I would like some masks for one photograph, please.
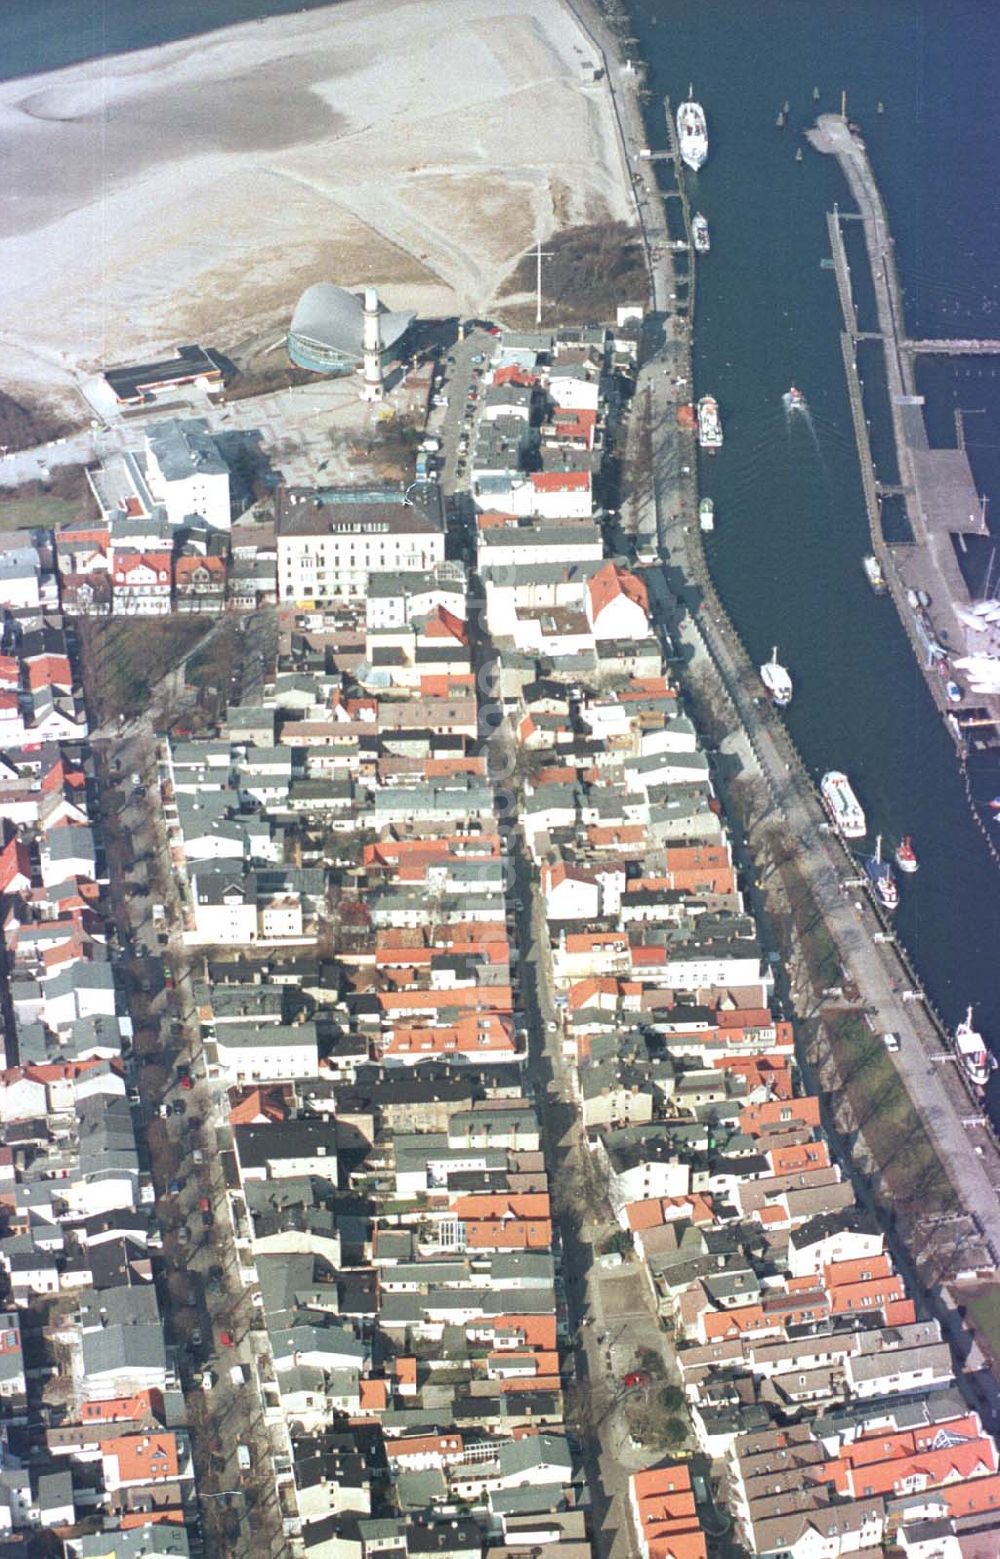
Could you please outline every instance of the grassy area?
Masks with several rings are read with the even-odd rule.
[[[810,984],[816,997],[829,987],[839,984],[841,979],[839,954],[835,943],[821,914],[816,907],[809,885],[794,861],[785,861],[781,867],[781,877],[795,929],[797,943],[805,964]]]
[[[616,307],[623,303],[647,304],[648,280],[643,249],[635,228],[624,222],[574,226],[551,237],[546,244],[547,258],[543,261],[542,274],[543,306],[558,310],[558,317],[565,323],[598,322],[614,318]],[[502,286],[506,296],[535,292],[536,282],[536,258],[533,250],[526,253]],[[504,318],[516,321],[517,309],[504,309],[502,295],[499,303]]]
[[[1000,1286],[993,1284],[968,1292],[962,1292],[961,1300],[982,1347],[995,1369],[1000,1361]]]
[[[80,514],[80,503],[40,490],[36,495],[15,497],[0,496],[0,530],[9,531],[41,528],[54,529],[68,522],[75,521]]]
[[[65,435],[72,430],[72,424],[63,415],[44,406],[31,404],[18,400],[4,392],[0,392],[0,444],[12,450],[30,448]]]
[[[955,1192],[937,1152],[879,1035],[873,1034],[862,1018],[848,1014],[826,1021],[824,1025],[855,1120],[889,1188],[894,1207],[940,1214],[959,1210]]]
[[[50,480],[28,482],[12,488],[0,488],[0,530],[25,530],[37,528],[56,528],[68,522],[80,522],[97,516],[97,509],[82,466],[55,467]]]
[[[224,695],[227,691],[233,674],[239,666],[242,650],[241,639],[235,619],[226,618],[216,629],[210,640],[192,654],[185,667],[185,683],[203,693],[211,691]]]
[[[92,708],[101,723],[123,716],[130,719],[147,707],[154,686],[198,641],[212,625],[213,618],[167,616],[162,618],[120,619],[79,619],[85,685]]]

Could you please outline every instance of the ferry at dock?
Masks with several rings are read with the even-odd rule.
[[[707,123],[702,105],[693,100],[693,87],[689,86],[689,98],[678,107],[676,119],[679,151],[682,160],[691,171],[696,172],[705,164],[708,153]]]
[[[723,441],[723,431],[716,400],[710,394],[701,398],[698,403],[698,438],[700,447],[705,451],[714,452],[721,448]]]
[[[790,704],[793,692],[792,680],[789,671],[777,661],[777,646],[772,649],[771,660],[760,666],[760,675],[766,689],[776,707],[782,708]]]
[[[881,846],[883,837],[879,835],[876,842],[876,849],[873,856],[865,860],[864,865],[865,873],[879,901],[886,910],[891,911],[897,909],[899,898],[898,887],[890,864],[882,859]]]
[[[870,587],[877,596],[884,596],[887,592],[887,584],[880,563],[874,555],[868,553],[863,560],[863,568]]]
[[[846,776],[841,771],[828,771],[822,778],[820,788],[822,800],[836,830],[846,840],[865,838],[867,831],[867,821],[863,810],[854,793]]]
[[[957,1055],[967,1078],[976,1090],[985,1090],[991,1072],[997,1065],[983,1039],[973,1026],[973,1011],[971,1004],[967,1009],[966,1017],[955,1029],[955,1047]]]
[[[706,219],[702,213],[698,212],[692,217],[691,226],[693,247],[697,253],[705,254],[710,251],[711,243],[709,227]]]

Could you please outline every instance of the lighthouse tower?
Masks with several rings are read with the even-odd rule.
[[[369,286],[364,289],[363,340],[363,383],[361,394],[363,400],[373,402],[383,399],[382,351],[378,294],[376,288]]]

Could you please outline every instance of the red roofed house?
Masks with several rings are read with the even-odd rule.
[[[543,865],[541,872],[541,889],[545,901],[546,915],[549,922],[581,920],[588,921],[595,919],[600,913],[600,888],[592,873],[569,865],[563,861],[552,866]]]
[[[110,608],[110,534],[107,520],[81,526],[68,525],[55,532],[57,564],[62,608],[67,614],[91,614],[106,615]]]
[[[167,552],[130,553],[117,552],[114,559],[113,580],[113,615],[167,615],[171,606],[171,555]]]
[[[544,518],[590,518],[593,510],[591,473],[587,471],[534,472],[528,479],[533,495],[534,512]]]
[[[648,593],[644,582],[635,575],[609,560],[592,576],[587,586],[585,597],[585,611],[596,640],[625,640],[646,638],[649,633],[649,610]]]
[[[590,451],[594,450],[597,421],[597,411],[590,409],[573,409],[556,407],[553,413],[542,426],[541,433],[543,441],[548,445]]]
[[[13,894],[27,891],[31,886],[31,864],[30,855],[26,845],[16,838],[11,838],[0,854],[0,894]]]
[[[222,557],[196,554],[177,557],[174,564],[174,582],[177,610],[184,613],[220,611],[224,606],[227,573],[225,561]]]
[[[689,1468],[684,1463],[657,1467],[634,1473],[629,1480],[629,1506],[639,1551],[644,1559],[706,1559],[706,1541],[697,1516]]]

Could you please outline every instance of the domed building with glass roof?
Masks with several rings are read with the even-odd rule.
[[[373,289],[355,293],[330,283],[317,283],[306,289],[298,300],[287,337],[288,355],[297,366],[320,374],[342,375],[351,373],[362,365],[365,354],[365,302],[374,296],[377,304],[378,341],[383,365],[400,358],[403,339],[416,317],[414,311],[391,311],[378,301]]]

